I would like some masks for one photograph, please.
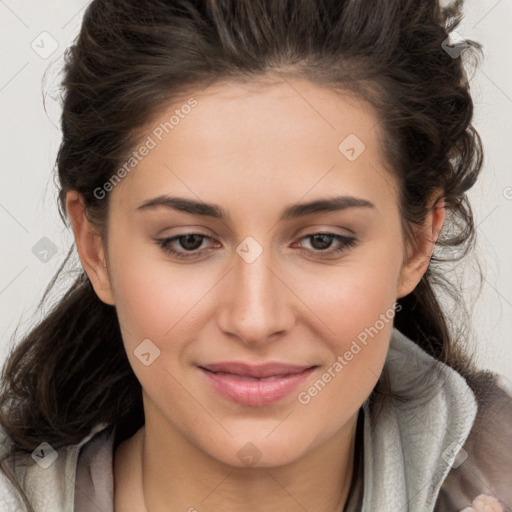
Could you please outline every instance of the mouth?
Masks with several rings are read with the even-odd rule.
[[[257,367],[239,363],[208,365],[198,367],[214,390],[224,397],[238,404],[253,407],[260,407],[273,404],[283,399],[299,386],[304,383],[318,366],[296,366],[276,364]]]
[[[311,365],[295,365],[283,363],[268,363],[261,365],[252,365],[241,362],[223,362],[221,363],[212,363],[199,366],[202,368],[213,373],[231,375],[256,379],[264,379],[274,377],[281,377],[298,374],[312,367]]]
[[[222,376],[222,375],[230,377],[237,380],[248,381],[269,381],[281,379],[293,374],[286,374],[278,375],[267,377],[254,377],[242,375],[232,374],[228,372],[214,372],[210,370],[204,369],[212,373]]]

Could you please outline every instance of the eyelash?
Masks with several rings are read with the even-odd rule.
[[[300,252],[305,252],[312,253],[316,256],[325,257],[321,254],[333,255],[331,254],[338,254],[356,246],[358,242],[357,238],[326,232],[320,232],[307,235],[301,238],[301,240],[313,237],[319,235],[325,235],[331,237],[342,244],[340,248],[334,250],[330,249],[322,250],[304,249]],[[167,253],[182,259],[192,258],[201,254],[204,251],[183,253],[172,248],[169,244],[176,240],[184,237],[193,235],[201,237],[203,239],[209,239],[211,238],[200,233],[185,233],[169,238],[155,239],[155,242]]]

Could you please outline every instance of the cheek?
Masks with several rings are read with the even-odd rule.
[[[327,346],[331,355],[313,386],[303,390],[303,396],[299,398],[299,403],[323,415],[330,406],[338,407],[337,411],[355,411],[367,398],[377,381],[385,361],[394,322],[396,299],[396,289],[400,268],[400,255],[388,246],[383,246],[379,252],[380,257],[376,258],[371,254],[355,259],[346,259],[343,265],[329,269],[329,279],[302,278],[297,281],[303,283],[299,293],[308,298],[307,304],[319,317],[323,326],[321,338],[323,347]]]
[[[365,401],[377,382],[385,362],[393,327],[396,301],[396,281],[399,271],[399,265],[394,263],[392,255],[389,259],[383,257],[378,265],[368,266],[361,264],[347,265],[322,286],[321,293],[310,295],[313,301],[309,304],[312,310],[318,311],[325,329],[321,344],[329,349],[330,359],[325,361],[315,381],[306,388],[299,390],[298,401],[305,413],[317,418],[324,418],[324,435],[327,437],[337,431]]]
[[[112,257],[113,267],[112,278],[117,311],[121,325],[129,336],[131,343],[138,343],[145,338],[158,340],[170,336],[186,322],[186,316],[191,312],[202,296],[207,285],[200,272],[193,271],[191,266],[185,265],[183,269],[167,260],[165,256],[154,244],[147,241],[130,241],[120,236],[112,245],[116,250]],[[136,249],[134,244],[138,244]]]
[[[181,384],[180,365],[195,327],[189,324],[198,308],[198,302],[204,293],[204,283],[188,280],[184,283],[179,272],[166,271],[165,265],[143,264],[141,258],[131,260],[125,257],[122,263],[116,269],[115,281],[116,307],[127,357],[136,376],[146,393],[158,403],[184,410],[190,402],[190,397]]]
[[[384,365],[391,335],[392,325],[390,321],[377,334],[369,335],[364,343],[356,338],[342,345],[338,343],[338,350],[330,363],[323,367],[313,382],[307,387],[299,391],[297,398],[299,410],[295,418],[300,418],[305,427],[317,433],[316,443],[328,439],[342,428],[350,418],[354,416],[370,395],[378,380]]]
[[[184,405],[190,401],[190,397],[179,384],[183,377],[183,366],[188,364],[190,351],[200,331],[208,322],[209,317],[215,309],[208,291],[214,287],[218,278],[213,275],[211,269],[185,265],[181,268],[162,257],[151,247],[144,247],[139,250],[123,246],[121,239],[116,247],[118,253],[113,256],[113,280],[117,314],[121,328],[124,346],[131,366],[138,380],[151,397],[158,397],[165,402]],[[141,356],[149,352],[150,356]]]
[[[355,338],[364,330],[374,325],[380,318],[382,314],[392,315],[397,296],[397,287],[400,271],[400,256],[393,248],[383,244],[379,249],[365,253],[361,252],[351,255],[336,265],[326,266],[312,273],[310,268],[305,269],[303,273],[297,275],[294,281],[294,291],[320,319],[325,339],[330,339],[331,348],[338,353],[344,352],[346,343]]]
[[[124,275],[118,272],[116,287],[116,307],[121,326],[124,330],[124,334],[128,334],[131,343],[139,342],[145,338],[159,339],[162,333],[172,328],[176,312],[176,301],[171,298],[176,295],[170,290],[163,294],[162,280],[156,280],[144,272],[144,268],[137,267],[134,272]],[[185,302],[179,302],[183,306]]]

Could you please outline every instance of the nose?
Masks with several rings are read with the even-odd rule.
[[[290,289],[291,283],[287,282],[290,278],[275,261],[270,250],[265,249],[254,259],[245,257],[244,252],[234,253],[233,260],[233,267],[226,280],[220,294],[220,304],[218,316],[219,328],[226,334],[237,337],[240,341],[247,345],[265,345],[280,338],[291,329],[295,321],[294,308],[292,303],[294,295]]]

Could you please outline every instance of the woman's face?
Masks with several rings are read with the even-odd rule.
[[[342,430],[350,423],[372,390],[382,370],[390,338],[395,301],[412,290],[421,276],[418,268],[403,266],[405,250],[397,201],[397,180],[385,170],[377,119],[371,108],[360,100],[344,98],[309,82],[286,81],[267,86],[220,83],[171,105],[152,123],[137,150],[137,163],[109,193],[108,274],[90,273],[99,297],[116,306],[128,359],[143,388],[146,421],[171,429],[214,459],[239,467],[247,463],[246,455],[260,458],[259,465],[279,465],[294,461]],[[204,367],[227,362],[254,364],[279,363],[314,369],[290,376],[286,368],[274,378],[260,380],[208,371]]]

